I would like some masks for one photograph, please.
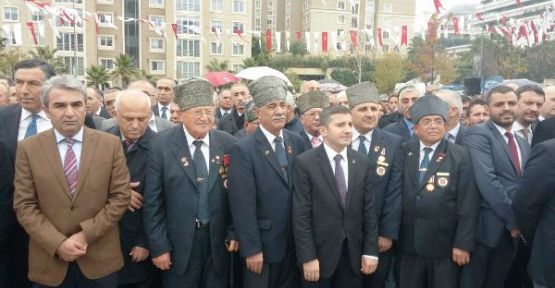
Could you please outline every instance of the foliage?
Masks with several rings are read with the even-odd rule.
[[[295,56],[303,56],[307,54],[308,53],[306,45],[307,44],[303,41],[294,41],[290,44],[289,51],[290,53]]]
[[[63,61],[63,60],[55,55],[59,49],[55,49],[57,48],[52,49],[48,46],[44,47],[35,47],[35,50],[29,52],[31,58],[36,59],[40,59],[45,61],[54,67],[56,74],[64,74],[69,72],[68,68]]]
[[[346,86],[350,86],[359,83],[353,72],[351,70],[344,68],[336,68],[338,69],[334,69],[331,73],[331,78]]]
[[[292,72],[288,73],[284,73],[291,82],[292,83],[295,90],[296,91],[300,91],[300,86],[301,88],[302,81],[296,73]]]
[[[209,72],[229,71],[229,61],[227,60],[219,61],[218,59],[214,58],[212,58],[209,63],[205,66],[205,69]]]
[[[28,55],[22,53],[17,49],[3,49],[0,53],[0,75],[4,76],[8,78],[13,79],[15,72],[14,67],[16,63],[20,61],[28,58]]]
[[[108,81],[110,80],[110,74],[109,72],[104,66],[100,65],[90,65],[86,70],[86,75],[85,77],[87,86],[92,87],[94,87],[100,89],[104,86],[108,85]]]
[[[545,42],[540,45],[530,48],[524,51],[524,60],[528,69],[527,78],[534,81],[539,82],[543,82],[544,79],[551,78],[555,78],[555,53],[552,52],[555,51],[555,41],[551,41],[549,42]]]
[[[139,69],[135,66],[134,61],[132,57],[126,54],[121,54],[116,57],[114,64],[114,69],[111,74],[112,79],[120,78],[122,83],[123,88],[127,88],[130,81],[137,78],[140,74]]]
[[[372,79],[381,93],[388,93],[394,90],[395,84],[400,82],[404,80],[406,76],[406,70],[405,59],[400,55],[396,53],[388,53],[382,58],[375,60],[374,65],[375,69],[372,74]]]
[[[243,68],[241,69],[245,69],[250,67],[254,67],[258,65],[258,63],[255,58],[250,57],[248,58],[243,59],[241,67]]]
[[[436,70],[440,77],[440,82],[443,84],[450,84],[454,82],[457,78],[457,61],[453,58],[449,57],[446,53],[441,53],[443,54],[438,55],[436,59]]]

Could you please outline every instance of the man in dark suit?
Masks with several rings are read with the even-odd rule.
[[[413,128],[414,124],[412,123],[410,111],[411,106],[423,95],[416,87],[412,86],[407,86],[400,90],[399,95],[399,111],[402,116],[397,122],[389,124],[383,128],[384,131],[400,136],[404,142],[408,141],[413,135]]]
[[[518,224],[524,237],[532,246],[532,251],[528,268],[528,272],[534,283],[534,288],[555,287],[555,249],[555,237],[552,238],[555,224],[555,139],[551,139],[538,144],[532,150],[531,156],[527,163],[523,177],[518,189],[515,194],[513,200],[513,209]]]
[[[446,130],[445,139],[452,143],[460,144],[462,143],[462,139],[466,129],[461,123],[460,119],[463,117],[463,103],[461,97],[461,95],[454,91],[450,90],[439,90],[433,94],[438,97],[442,100],[447,103],[449,108],[448,112],[449,116],[446,124],[447,124]]]
[[[412,107],[411,113],[418,139],[413,139],[403,145],[401,152],[404,162],[402,188],[403,216],[400,235],[400,266],[399,287],[458,288],[460,267],[468,264],[475,239],[475,230],[477,225],[480,197],[475,185],[470,157],[467,149],[444,139],[449,110],[448,105],[436,96],[431,95],[420,98]]]
[[[300,120],[304,129],[300,134],[305,143],[306,149],[316,148],[324,141],[319,131],[319,115],[323,108],[327,107],[328,103],[327,95],[319,91],[310,91],[298,97],[296,101],[298,107],[301,115]]]
[[[293,232],[299,265],[302,265],[303,279],[302,287],[362,287],[362,274],[369,274],[374,272],[378,264],[378,231],[376,217],[373,205],[373,197],[370,183],[371,173],[369,160],[364,155],[348,149],[352,135],[352,122],[349,109],[343,106],[332,106],[324,110],[321,115],[320,130],[325,142],[319,147],[301,154],[296,160],[293,178],[294,185],[293,202]]]
[[[19,226],[16,218],[13,212],[13,177],[14,172],[12,160],[4,142],[0,139],[0,226],[0,287],[14,287],[11,277],[15,276],[9,274],[14,264],[10,259],[17,259],[21,257],[18,253],[20,249],[10,249],[13,247],[14,235],[12,232],[14,228]]]
[[[86,96],[85,88],[80,81],[68,75],[52,77],[41,88],[41,99],[53,128],[22,141],[18,145],[16,160],[14,207],[18,220],[29,235],[29,278],[37,288],[57,286],[64,287],[117,287],[117,271],[123,267],[119,236],[118,222],[128,207],[131,194],[128,171],[119,139],[106,133],[84,127]]]
[[[111,117],[108,113],[103,104],[103,95],[101,91],[99,89],[91,87],[87,87],[87,113],[91,114],[93,116],[97,116],[101,117],[104,119],[112,118]]]
[[[384,287],[393,259],[392,242],[398,240],[398,236],[401,218],[401,197],[402,159],[399,154],[401,142],[401,137],[376,128],[381,114],[377,88],[367,81],[348,88],[346,92],[351,108],[353,123],[352,148],[365,155],[370,161],[370,182],[374,199],[374,206],[377,216],[378,224],[378,233],[379,263],[376,272],[368,277],[364,277],[364,287]]]
[[[156,81],[156,89],[158,98],[158,102],[153,105],[152,110],[155,116],[159,116],[161,118],[165,120],[169,120],[171,116],[170,115],[171,104],[173,101],[175,96],[174,89],[176,85],[175,80],[167,78],[161,78]]]
[[[124,287],[148,288],[154,286],[154,276],[155,268],[148,259],[149,252],[143,226],[143,215],[142,211],[144,187],[150,142],[156,134],[148,126],[148,121],[151,111],[150,99],[147,95],[136,89],[127,89],[118,96],[115,104],[117,125],[105,131],[118,137],[122,143],[130,176],[130,185],[132,189],[132,196],[129,208],[123,216],[119,223],[120,231],[120,240],[124,262],[124,267],[118,273],[118,287]]]
[[[267,287],[286,288],[297,287],[299,282],[291,230],[291,204],[293,175],[292,170],[296,156],[304,151],[304,143],[299,135],[284,129],[286,118],[286,99],[287,87],[285,82],[274,76],[266,76],[255,81],[248,86],[254,101],[260,122],[259,128],[255,133],[241,139],[233,146],[231,154],[232,163],[229,176],[230,207],[234,226],[240,245],[240,255],[245,258],[244,288],[262,288]]]
[[[145,185],[143,214],[146,237],[153,263],[162,271],[165,287],[227,287],[230,263],[228,250],[235,251],[238,247],[236,241],[230,241],[226,250],[226,241],[231,240],[229,235],[230,221],[227,192],[224,183],[227,176],[228,152],[236,139],[226,133],[212,129],[214,120],[214,112],[212,104],[212,86],[205,80],[195,79],[176,86],[176,101],[182,110],[182,125],[168,129],[160,133],[151,141]]]
[[[532,141],[532,147],[544,141],[555,138],[555,118],[548,118],[538,123],[536,127],[534,135]]]
[[[218,106],[215,110],[215,118],[219,120],[220,119],[224,116],[232,112],[232,110],[234,106],[231,90],[227,89],[224,89],[219,93],[218,98]]]
[[[284,128],[290,131],[297,133],[301,133],[305,130],[302,124],[298,115],[298,108],[296,104],[296,100],[294,94],[290,92],[287,93],[286,102],[287,108],[286,119],[286,123]]]
[[[242,138],[246,136],[254,133],[257,129],[260,122],[256,113],[254,110],[255,106],[253,101],[251,101],[246,104],[245,113],[246,120],[242,129],[238,131],[236,135],[235,135],[237,139]]]
[[[231,88],[231,92],[233,99],[233,108],[231,112],[221,118],[218,124],[218,130],[226,132],[232,135],[234,135],[243,127],[245,119],[245,115],[244,117],[246,103],[250,101],[251,97],[248,89],[246,85],[241,83],[236,83]]]
[[[511,129],[515,118],[515,111],[518,99],[512,88],[505,86],[498,86],[489,91],[486,99],[491,119],[484,123],[470,127],[465,134],[462,145],[468,147],[472,159],[476,182],[482,198],[480,213],[475,246],[470,264],[463,269],[461,277],[461,287],[503,287],[515,253],[515,246],[518,242],[520,231],[511,208],[511,202],[520,180],[522,168],[530,153],[530,146],[526,141],[513,133]]]

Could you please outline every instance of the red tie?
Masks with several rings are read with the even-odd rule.
[[[311,140],[312,147],[315,148],[319,146],[320,144],[320,139],[317,137],[313,136]]]
[[[521,176],[521,172],[520,163],[518,155],[518,150],[513,134],[510,132],[506,132],[505,135],[508,139],[508,148],[510,153],[510,157],[511,157],[515,165],[515,169],[518,176]]]

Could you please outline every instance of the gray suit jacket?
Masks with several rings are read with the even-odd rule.
[[[507,143],[492,121],[490,120],[484,123],[469,128],[465,133],[462,144],[469,149],[471,156],[477,185],[482,197],[476,240],[481,243],[490,247],[496,247],[505,231],[509,231],[518,227],[512,209],[512,199],[518,187],[520,176],[516,174],[515,164],[510,157]],[[531,148],[527,141],[515,135],[521,154],[521,170],[529,157]]]
[[[155,116],[155,122],[157,130],[157,131],[154,132],[160,132],[164,130],[175,126],[175,124],[169,121],[159,118],[161,117]],[[101,124],[99,129],[97,128],[99,130],[105,131],[117,125],[117,119],[115,118],[111,118],[109,119],[103,120]]]

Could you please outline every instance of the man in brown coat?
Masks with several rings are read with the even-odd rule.
[[[129,178],[121,143],[117,137],[84,127],[86,96],[85,89],[81,83],[70,76],[61,76],[52,78],[44,84],[41,90],[41,100],[46,112],[52,123],[53,128],[20,142],[16,157],[14,207],[18,220],[30,236],[29,251],[29,279],[38,287],[60,286],[65,287],[115,287],[117,283],[116,273],[123,265],[117,223],[127,208],[130,198]]]

